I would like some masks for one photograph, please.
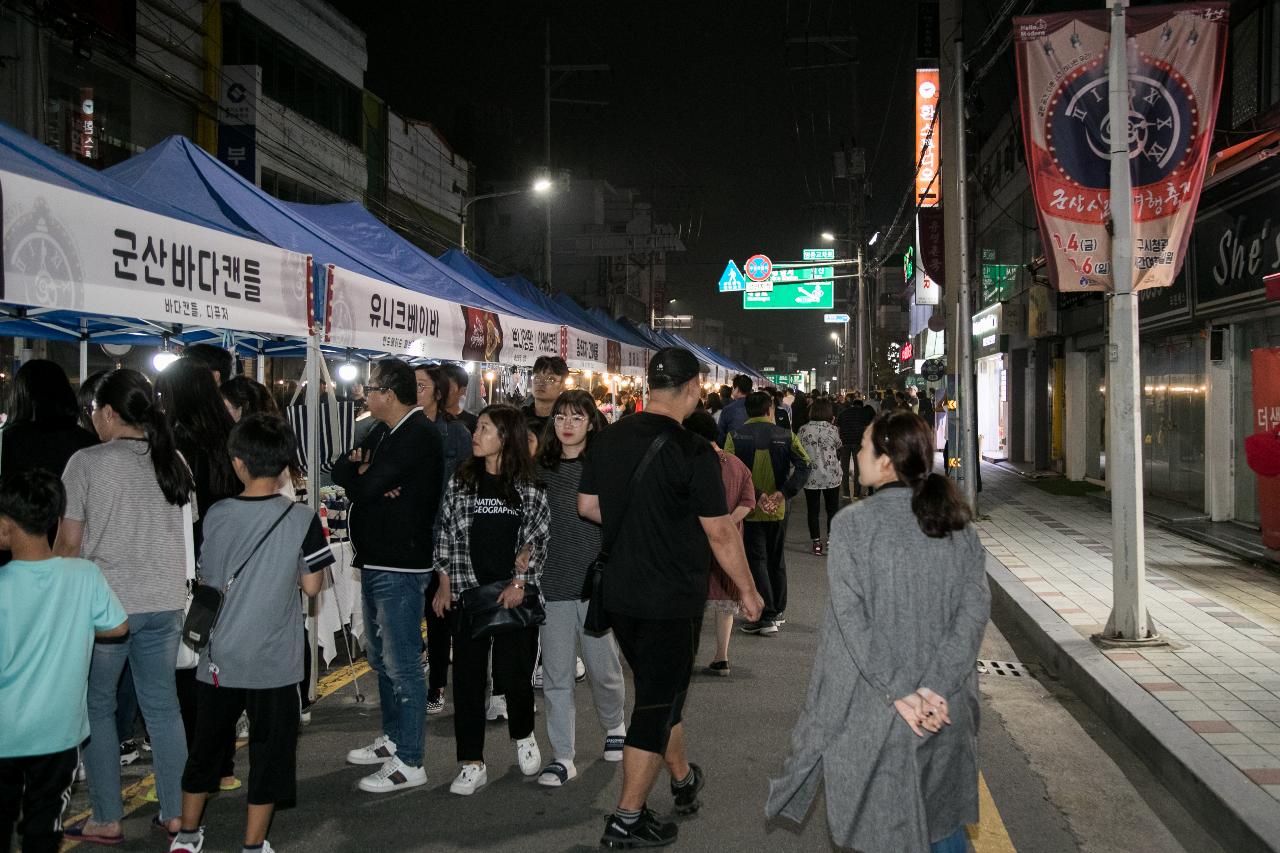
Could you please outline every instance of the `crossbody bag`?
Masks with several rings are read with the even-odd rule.
[[[217,622],[227,593],[257,552],[295,506],[292,501],[259,540],[239,567],[221,588],[202,583],[197,575],[188,611],[184,621],[182,639],[193,650],[199,652],[207,646]]]
[[[584,621],[584,630],[591,634],[600,635],[605,633],[611,628],[604,606],[604,576],[610,552],[620,532],[620,527],[629,507],[630,498],[641,482],[650,464],[671,436],[671,430],[659,435],[651,444],[632,475],[623,496],[622,503],[614,517],[614,523],[606,526],[602,540],[602,549],[588,568],[580,599],[589,602]]]

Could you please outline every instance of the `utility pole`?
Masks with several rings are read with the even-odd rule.
[[[544,82],[544,139],[546,178],[551,181],[551,71],[551,24],[549,16],[545,23]],[[551,204],[548,200],[545,207],[544,258],[544,285],[549,293],[552,289],[552,265]]]
[[[1111,493],[1113,556],[1113,607],[1102,638],[1132,643],[1160,641],[1150,622],[1145,599],[1145,543],[1140,419],[1138,321],[1137,295],[1133,289],[1133,231],[1129,133],[1112,132],[1110,142],[1110,206],[1112,221],[1112,269],[1114,288],[1110,301],[1109,377],[1106,382],[1110,444],[1105,468]],[[1112,13],[1108,73],[1110,127],[1130,128],[1127,42],[1125,24],[1127,0],[1109,0]]]
[[[976,516],[978,510],[977,473],[980,462],[977,451],[976,419],[976,389],[970,309],[971,304],[969,264],[965,124],[965,93],[963,40],[957,39],[954,47],[955,75],[954,114],[949,132],[955,136],[955,161],[943,167],[951,176],[950,203],[956,207],[957,230],[955,235],[959,252],[957,287],[957,300],[959,304],[957,346],[959,368],[958,403],[961,469],[962,475],[961,490]]]
[[[867,337],[868,327],[866,291],[866,285],[864,273],[864,248],[860,238],[857,250],[857,271],[855,308],[856,312],[856,321],[855,325],[857,338],[856,353],[856,372],[853,384],[865,395],[870,394],[870,386],[867,371]],[[848,331],[846,327],[846,342],[848,339]]]

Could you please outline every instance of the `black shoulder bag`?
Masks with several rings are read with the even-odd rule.
[[[255,545],[244,561],[221,589],[201,583],[198,576],[192,595],[190,606],[184,621],[182,639],[192,649],[198,652],[208,645],[212,632],[216,625],[226,594],[259,549],[294,507],[292,501]]]
[[[589,603],[584,622],[584,631],[596,635],[602,635],[611,628],[604,607],[604,575],[610,551],[619,533],[619,529],[629,507],[630,498],[640,483],[649,465],[670,437],[671,431],[659,435],[650,446],[633,473],[626,489],[623,493],[623,500],[615,517],[617,522],[605,528],[602,544],[602,549],[588,569],[580,599]]]

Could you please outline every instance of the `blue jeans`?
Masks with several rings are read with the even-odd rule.
[[[408,766],[422,767],[425,741],[426,687],[420,659],[422,644],[421,626],[425,603],[425,590],[432,573],[399,572],[380,570],[362,570],[363,609],[369,664],[377,675],[383,733],[395,743],[397,757]]]
[[[175,663],[183,616],[182,610],[129,614],[129,634],[120,642],[98,642],[94,644],[87,695],[90,736],[83,758],[88,776],[94,823],[122,821],[124,812],[121,797],[119,750],[120,739],[116,720],[117,692],[126,662],[130,666],[139,703],[151,737],[160,817],[166,821],[181,816],[181,777],[187,756],[187,747],[175,685]]]

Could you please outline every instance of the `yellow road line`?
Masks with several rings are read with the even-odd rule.
[[[995,802],[983,776],[980,772],[979,779],[979,798],[980,820],[978,825],[965,828],[976,853],[1016,853],[1016,849],[1008,834]]]
[[[361,661],[352,668],[344,668],[336,670],[318,681],[316,703],[353,682],[357,678],[371,672],[367,661]],[[155,784],[154,773],[147,776],[125,787],[122,791],[122,799],[124,803],[124,814],[126,818],[138,810],[149,804],[143,797]],[[87,810],[63,820],[64,826],[71,826],[91,816],[91,810]],[[64,852],[79,846],[82,842],[67,839],[61,848]],[[243,748],[247,741],[243,741],[238,744],[237,749]]]

